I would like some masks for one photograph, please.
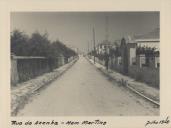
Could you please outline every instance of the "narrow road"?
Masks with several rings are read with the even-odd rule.
[[[128,90],[120,86],[115,83],[108,80],[108,78],[98,71],[95,66],[91,65],[84,57],[80,57],[80,58],[71,68],[55,81],[50,84],[47,88],[39,92],[38,95],[32,97],[32,101],[29,102],[18,114],[18,116],[115,116],[124,115],[133,116],[140,115],[138,116],[149,115],[159,115],[159,109],[154,107],[153,105],[141,98],[132,93]]]

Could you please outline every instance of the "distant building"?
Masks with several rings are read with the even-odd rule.
[[[145,47],[156,48],[156,51],[160,51],[160,29],[158,28],[154,29],[153,31],[143,35],[138,35],[133,37],[133,39],[137,44],[138,47]]]
[[[135,42],[137,43],[137,47],[152,48],[150,49],[155,48],[155,54],[151,56],[146,56],[145,61],[144,63],[148,66],[152,68],[155,68],[153,67],[158,68],[160,65],[159,57],[160,49],[160,29],[158,28],[154,29],[153,31],[143,35],[139,35],[134,37]]]
[[[102,43],[98,44],[97,48],[96,49],[98,54],[103,54],[108,53],[109,55],[109,52],[112,47],[112,45],[110,41],[106,40],[105,39]]]
[[[123,38],[121,42],[121,53],[122,63],[124,67],[125,72],[127,72],[127,67],[132,65],[136,64],[140,67],[142,67],[144,65],[151,67],[155,67],[155,68],[159,67],[160,64],[159,59],[160,48],[159,29],[155,29],[155,30],[149,33],[142,35],[135,36],[132,38],[128,36]],[[137,55],[136,51],[138,47],[147,48],[155,48],[156,55],[155,53],[153,56]]]

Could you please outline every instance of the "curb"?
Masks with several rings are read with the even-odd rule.
[[[125,86],[135,93],[141,96],[147,100],[158,106],[160,106],[160,104],[152,99],[144,95],[136,90],[129,86],[129,84]]]

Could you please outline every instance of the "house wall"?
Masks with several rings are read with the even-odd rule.
[[[127,46],[127,50],[128,54],[127,52],[128,56],[128,65],[132,65],[133,63],[133,59],[136,58],[136,43],[128,43]]]

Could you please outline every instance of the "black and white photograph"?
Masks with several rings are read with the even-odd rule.
[[[69,1],[63,0],[53,1],[55,0],[31,0],[27,1],[17,0],[0,0],[0,113],[0,128],[85,128],[171,128],[171,98],[170,87],[171,62],[170,58],[171,52],[170,48],[171,18],[171,0],[107,0],[95,1],[73,0]]]
[[[127,11],[119,12],[115,11],[97,12],[57,12],[10,12],[10,39],[11,83],[11,116],[159,116],[160,114],[160,11]]]
[[[160,67],[160,24],[159,22],[160,12],[154,12],[11,12],[10,18],[11,26],[10,43],[11,41],[11,115],[14,116],[158,116],[160,113],[160,77],[159,73]]]

